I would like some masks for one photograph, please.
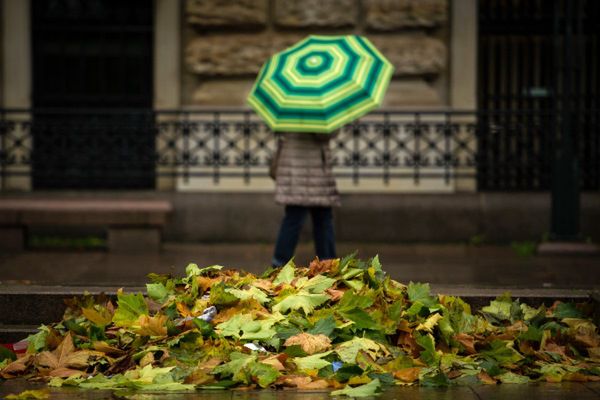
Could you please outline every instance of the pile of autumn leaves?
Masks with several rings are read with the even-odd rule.
[[[189,390],[240,387],[315,389],[333,389],[332,394],[356,397],[373,395],[386,385],[417,383],[423,385],[522,383],[537,380],[556,382],[568,380],[583,381],[600,380],[600,338],[595,325],[586,318],[588,306],[557,302],[551,308],[534,308],[506,297],[499,298],[476,314],[471,313],[470,306],[458,297],[430,295],[428,284],[409,283],[408,287],[395,281],[384,273],[377,257],[363,262],[352,255],[340,260],[313,261],[308,268],[296,267],[292,262],[280,269],[268,271],[260,277],[215,266],[202,269],[190,263],[183,278],[151,274],[146,295],[118,293],[116,305],[106,297],[71,300],[62,322],[40,328],[38,333],[30,337],[28,352],[14,362],[4,361],[0,373],[6,379],[19,376],[48,380],[51,386],[77,386],[83,388],[149,390]]]

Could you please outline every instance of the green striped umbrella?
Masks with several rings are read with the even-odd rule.
[[[365,37],[351,35],[349,36],[310,36],[291,47],[271,57],[262,68],[248,99],[248,103],[274,131],[307,132],[328,133],[364,115],[380,105],[393,73],[393,66]]]

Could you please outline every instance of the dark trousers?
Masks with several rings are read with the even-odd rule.
[[[285,207],[285,215],[282,221],[275,247],[272,265],[278,267],[285,264],[293,257],[300,233],[302,227],[307,213],[311,214],[313,226],[313,236],[315,245],[316,255],[321,259],[331,259],[336,257],[332,210],[331,207],[310,207],[289,205]]]

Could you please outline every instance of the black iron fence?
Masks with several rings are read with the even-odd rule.
[[[186,183],[203,177],[203,184],[218,185],[225,179],[236,178],[244,185],[252,185],[254,180],[267,177],[269,164],[276,146],[276,136],[250,111],[229,109],[196,111],[174,110],[143,112],[132,110],[0,110],[0,177],[2,188],[8,189],[13,178],[30,178],[34,189],[99,188],[154,188],[157,178],[174,178]],[[356,185],[377,182],[384,186],[405,182],[419,185],[424,182],[451,185],[458,179],[476,181],[478,190],[546,190],[550,186],[552,143],[556,121],[552,114],[522,111],[379,111],[344,127],[331,141],[336,177]],[[578,153],[581,164],[581,187],[585,190],[597,190],[600,186],[600,135],[599,112],[590,110],[585,114],[585,131],[579,132]]]

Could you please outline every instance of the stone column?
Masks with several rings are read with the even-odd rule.
[[[169,109],[176,109],[180,107],[181,103],[181,24],[180,19],[181,11],[180,2],[175,0],[155,0],[154,54],[154,110]],[[173,190],[175,186],[175,178],[159,175],[168,172],[165,168],[157,167],[156,189],[161,190]],[[159,116],[157,123],[166,121],[167,116]],[[156,148],[160,149],[163,143],[157,138]]]
[[[27,109],[31,108],[31,93],[32,89],[31,74],[31,37],[30,14],[30,0],[3,0],[2,9],[1,33],[2,65],[1,90],[2,107]],[[6,177],[5,181],[0,183],[0,187],[5,190],[26,191],[31,190],[30,167],[18,167],[18,172],[24,175]],[[20,113],[5,116],[12,120],[29,120],[31,115]],[[8,167],[6,172],[17,172],[15,167]],[[11,143],[0,143],[0,148],[9,147]],[[23,156],[29,158],[29,154],[15,154],[15,156]],[[5,137],[5,142],[9,141]]]
[[[451,33],[450,82],[450,104],[453,109],[468,110],[477,110],[477,41],[478,29],[477,0],[453,0],[451,4]],[[477,183],[475,178],[462,178],[456,180],[455,191],[463,191],[472,192],[477,190]],[[455,122],[464,124],[477,122],[473,115],[467,117],[455,118]],[[463,169],[463,172],[474,175],[477,168]],[[476,137],[472,137],[472,147],[477,149]]]

